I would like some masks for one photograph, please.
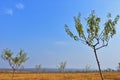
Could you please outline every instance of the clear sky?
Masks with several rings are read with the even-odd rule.
[[[36,64],[40,64],[45,68],[56,68],[56,67],[60,62],[65,61],[67,62],[67,68],[85,68],[86,65],[90,65],[92,69],[93,68],[97,69],[97,66],[93,52],[93,50],[87,46],[82,44],[81,42],[77,42],[75,41],[67,35],[64,29],[64,24],[68,24],[73,32],[75,32],[74,21],[72,17],[77,16],[78,12],[80,12],[82,16],[81,17],[85,27],[86,25],[84,18],[88,16],[90,14],[91,10],[95,10],[97,15],[102,18],[103,22],[107,19],[106,16],[108,12],[112,13],[114,19],[115,15],[120,14],[120,0],[67,0],[0,0],[0,53],[2,53],[4,49],[9,48],[13,52],[17,54],[20,49],[23,49],[27,54],[29,58],[29,60],[24,64],[25,68],[34,68]],[[119,43],[120,39],[120,21],[116,27],[117,29],[117,34],[111,39],[108,47],[99,50],[98,53],[102,69],[109,68],[117,69],[116,68],[119,61],[120,63],[120,47]],[[1,60],[0,61],[0,68],[8,68],[9,66],[8,64]],[[102,27],[105,23],[101,23]]]

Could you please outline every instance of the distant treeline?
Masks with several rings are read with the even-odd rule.
[[[67,68],[63,71],[66,72],[98,72],[98,70],[92,69],[88,70],[84,69],[69,69]],[[56,68],[43,68],[38,71],[40,72],[61,72]],[[35,69],[37,68],[27,68],[23,69],[15,70],[19,72],[19,71],[23,72],[21,71],[25,72],[23,71],[28,72],[39,72]],[[108,68],[109,69],[101,70],[104,72],[120,72],[120,70],[116,70]],[[6,69],[1,68],[3,69],[0,69],[0,71],[12,71],[12,69],[10,69],[4,68]]]

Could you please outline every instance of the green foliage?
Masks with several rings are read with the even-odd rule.
[[[98,36],[99,31],[100,27],[99,29],[100,25],[99,27],[100,22],[100,18],[96,16],[94,11],[92,11],[92,12],[88,18],[87,19],[87,24],[88,26],[87,31],[88,35],[87,40],[86,42],[90,43],[87,45],[91,45],[89,46],[93,45],[94,39],[96,39]]]
[[[89,46],[93,48],[93,47],[98,45],[100,41],[103,43],[102,45],[95,49],[99,49],[103,47],[107,46],[109,39],[113,37],[114,35],[115,33],[116,35],[116,29],[115,27],[119,19],[119,15],[118,15],[113,19],[115,20],[112,20],[110,12],[107,17],[108,19],[105,23],[103,30],[102,29],[100,33],[100,26],[101,18],[96,15],[95,12],[96,11],[92,11],[90,15],[85,19],[87,23],[86,33],[84,29],[83,31],[83,26],[80,20],[80,15],[79,13],[77,17],[74,17],[75,27],[78,34],[78,36],[74,35],[70,30],[68,27],[69,26],[65,24],[65,29],[68,35],[74,39],[74,40],[78,41],[80,40]]]
[[[94,51],[94,52],[98,66],[101,78],[101,80],[104,80],[100,66],[98,57],[97,56],[97,52],[95,52],[99,49],[104,47],[108,45],[109,39],[113,37],[116,33],[116,29],[115,27],[120,17],[118,14],[114,19],[115,20],[112,20],[110,12],[107,16],[108,20],[106,21],[104,25],[103,30],[100,30],[100,26],[101,18],[97,16],[96,17],[95,11],[92,11],[90,15],[85,19],[87,24],[86,32],[85,30],[82,29],[84,29],[82,24],[80,20],[80,15],[79,13],[77,17],[74,17],[75,27],[78,34],[78,36],[74,35],[70,30],[68,27],[69,26],[65,24],[65,29],[68,35],[72,38],[77,41],[83,41],[81,42],[91,47]],[[101,42],[103,43],[100,43]]]
[[[111,14],[109,12],[108,17],[108,19],[106,23],[105,24],[103,35],[103,37],[101,38],[103,41],[107,41],[108,42],[110,38],[112,38],[115,33],[116,35],[116,31],[115,26],[116,25],[118,21],[120,16],[118,14],[114,20],[111,19]]]
[[[79,35],[79,37],[84,38],[85,37],[84,34],[83,28],[81,23],[80,20],[80,15],[79,13],[77,19],[75,16],[74,18],[75,26],[77,31]]]
[[[68,34],[69,36],[70,34],[70,38],[71,36],[74,40],[78,41],[79,40],[78,37],[73,34],[70,30],[66,24],[65,25],[65,29]]]
[[[26,53],[21,50],[20,51],[17,56],[14,57],[12,52],[8,49],[5,49],[2,55],[1,56],[2,59],[6,61],[8,61],[9,64],[13,71],[12,80],[13,80],[15,70],[21,67],[22,64],[27,60],[28,60]]]
[[[21,49],[17,56],[14,57],[12,52],[8,49],[5,49],[1,57],[3,60],[8,61],[8,62],[11,68],[12,66],[12,69],[17,69],[28,59],[26,53],[24,53]]]
[[[26,52],[25,54],[22,50],[20,50],[18,59],[19,61],[18,60],[19,65],[18,63],[19,67],[20,65],[28,60],[27,56]]]
[[[1,58],[4,60],[10,60],[12,57],[13,53],[8,49],[7,49],[3,52],[5,53],[1,55]]]

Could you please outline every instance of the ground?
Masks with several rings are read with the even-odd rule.
[[[87,72],[81,73],[83,72],[77,73],[79,72],[75,73],[41,73],[27,72],[17,72],[16,74],[15,72],[14,79],[15,80],[100,80],[100,77],[98,72]],[[103,73],[105,80],[120,80],[120,72],[105,72]],[[11,80],[12,74],[11,72],[0,72],[0,80]]]

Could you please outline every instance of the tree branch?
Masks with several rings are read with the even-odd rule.
[[[81,43],[85,44],[86,46],[86,40],[81,39],[77,39],[81,41]]]
[[[109,44],[107,43],[95,49],[97,50],[101,48],[105,47]]]
[[[100,34],[98,38],[100,39],[104,31],[104,29]]]
[[[98,42],[94,45],[92,46],[94,47],[98,45],[99,43],[99,38],[95,38],[97,41]]]

